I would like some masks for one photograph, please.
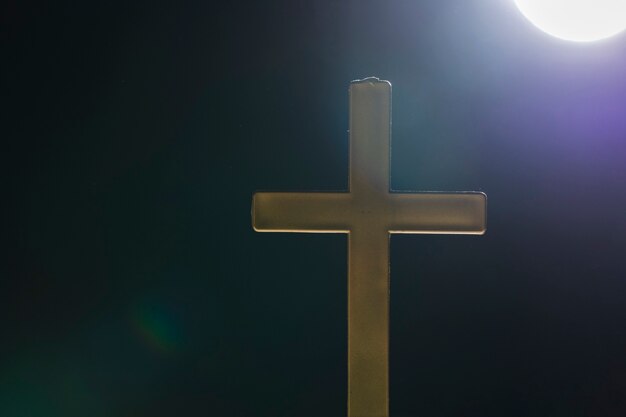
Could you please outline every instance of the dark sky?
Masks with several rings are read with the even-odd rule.
[[[626,36],[584,46],[551,38],[530,25],[509,1],[347,1],[185,2],[53,2],[45,6],[12,0],[1,8],[2,74],[1,157],[3,259],[0,265],[0,416],[6,417],[39,416],[340,416],[346,413],[346,236],[340,235],[256,234],[250,226],[250,202],[254,190],[346,190],[348,169],[348,88],[350,80],[375,75],[393,83],[392,187],[399,190],[482,191],[488,194],[488,230],[485,236],[394,236],[391,241],[391,416],[623,417],[626,410]]]

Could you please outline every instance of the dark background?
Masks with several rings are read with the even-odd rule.
[[[393,82],[392,188],[403,190],[481,190],[489,195],[488,231],[485,236],[393,236],[391,244],[391,416],[626,416],[626,36],[591,44],[575,44],[551,38],[528,23],[510,1],[318,1],[122,3],[68,2],[40,5],[12,0],[1,7],[2,70],[1,160],[3,260],[0,264],[0,416],[340,416],[346,413],[346,237],[339,235],[255,234],[250,226],[250,201],[254,190],[346,190],[348,167],[348,81],[373,75]]]

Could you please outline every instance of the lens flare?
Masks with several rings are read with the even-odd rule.
[[[538,28],[551,35],[561,39],[578,42],[589,42],[611,37],[623,31],[626,27],[626,0],[514,0],[517,6],[524,16]]]
[[[163,353],[172,353],[177,349],[180,343],[180,330],[176,323],[173,316],[162,306],[153,304],[143,303],[136,307],[133,316],[133,320],[134,326],[145,343],[157,351]]]

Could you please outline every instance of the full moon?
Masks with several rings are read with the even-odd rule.
[[[525,17],[537,27],[548,34],[565,40],[579,42],[589,42],[611,37],[626,29],[626,0],[515,0],[516,5]]]

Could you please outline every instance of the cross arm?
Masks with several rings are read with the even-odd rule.
[[[297,193],[275,192],[260,192],[253,195],[252,210],[252,222],[254,230],[261,232],[298,232],[321,233],[349,233],[349,220],[352,201],[349,193]]]
[[[466,234],[483,235],[486,230],[486,210],[487,198],[484,193],[476,192],[460,192],[456,193],[416,193],[412,194],[394,193],[389,193],[389,217],[388,230],[392,233],[425,234]]]

